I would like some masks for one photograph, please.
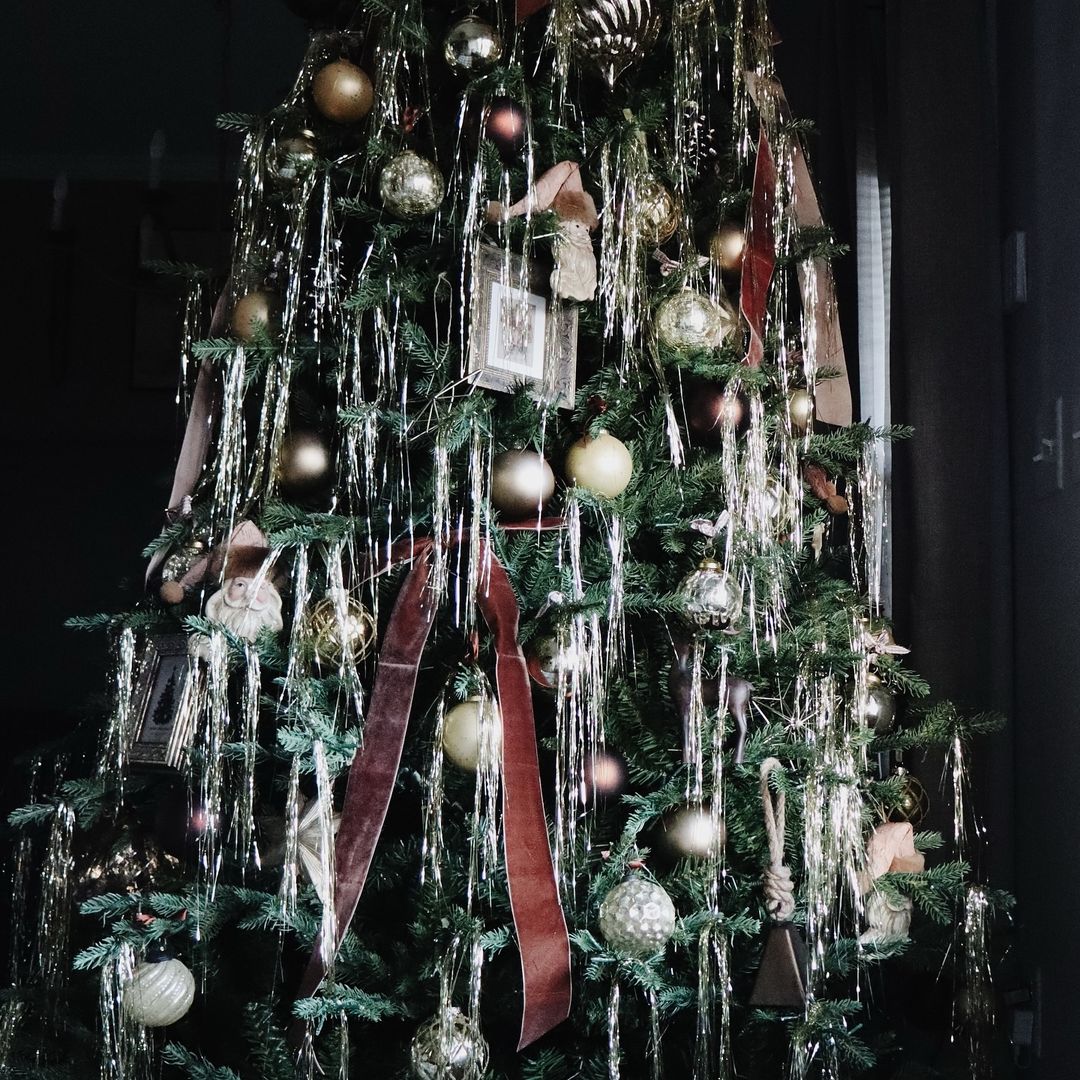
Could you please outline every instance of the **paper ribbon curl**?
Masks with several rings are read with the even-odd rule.
[[[488,570],[478,590],[477,606],[493,636],[496,650],[496,686],[502,720],[503,830],[507,879],[512,915],[519,946],[523,986],[523,1010],[519,1050],[531,1044],[568,1016],[571,1002],[570,948],[566,923],[559,897],[542,795],[529,679],[518,637],[519,608],[507,572],[485,541],[480,559]],[[350,768],[335,850],[335,890],[336,939],[328,950],[318,941],[300,985],[298,997],[313,995],[329,972],[323,954],[332,956],[340,946],[363,892],[399,770],[422,653],[435,618],[438,601],[432,590],[432,540],[416,540],[397,547],[390,562],[413,561],[399,593],[387,628],[379,658],[362,744]],[[555,527],[562,522],[544,520],[539,527]]]

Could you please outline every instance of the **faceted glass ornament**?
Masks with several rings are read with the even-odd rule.
[[[469,14],[452,25],[444,41],[444,57],[448,65],[454,72],[464,75],[475,75],[483,73],[495,65],[502,56],[503,44],[501,37],[491,24],[473,14]]]
[[[379,182],[380,197],[387,210],[399,217],[407,219],[421,218],[434,213],[442,203],[445,191],[445,182],[442,173],[434,163],[411,150],[403,150],[391,158],[382,170]]]
[[[741,588],[736,579],[724,571],[720,563],[710,559],[706,559],[681,582],[677,593],[684,615],[698,627],[727,630],[735,624],[741,614],[743,597]]]
[[[919,780],[902,767],[897,767],[892,776],[902,778],[902,792],[899,802],[891,808],[888,814],[888,820],[894,822],[908,822],[917,829],[929,811],[929,797],[924,787]]]
[[[599,929],[606,942],[616,951],[631,956],[649,956],[664,948],[675,929],[676,912],[670,897],[660,885],[639,877],[631,877],[613,888],[604,898],[599,913]]]
[[[489,1056],[488,1046],[476,1024],[455,1007],[450,1007],[443,1017],[437,1017],[420,1028],[412,1041],[411,1064],[414,1075],[420,1080],[478,1080],[486,1070]]]
[[[191,972],[181,960],[165,957],[144,961],[137,966],[131,980],[123,990],[123,1010],[132,1020],[147,1027],[163,1027],[179,1021],[190,1009],[195,997],[195,981]]]
[[[894,695],[885,687],[877,676],[872,674],[868,676],[866,689],[858,703],[859,718],[864,725],[872,729],[875,735],[880,737],[889,733],[894,728],[896,713],[896,700]]]
[[[700,292],[687,288],[665,299],[657,308],[655,319],[655,328],[660,341],[669,348],[680,350],[717,348],[736,327],[737,321],[734,311],[729,307],[720,304]]]

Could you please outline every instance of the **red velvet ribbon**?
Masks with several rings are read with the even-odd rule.
[[[519,945],[523,985],[523,1010],[519,1049],[528,1046],[568,1016],[571,998],[569,938],[559,896],[540,785],[535,726],[526,664],[518,640],[519,608],[506,570],[485,542],[481,556],[488,571],[477,596],[478,607],[493,636],[496,649],[496,684],[502,721],[503,827],[506,870],[513,919]],[[382,644],[362,745],[350,768],[335,852],[336,952],[356,911],[369,872],[399,770],[421,657],[440,601],[431,591],[432,541],[418,540],[396,550],[397,560],[415,559],[399,593]],[[298,996],[312,996],[327,974],[319,941],[304,975]]]
[[[522,22],[533,14],[541,10],[550,4],[551,0],[516,0],[516,5],[515,10],[517,23]]]
[[[777,180],[775,162],[763,124],[760,129],[751,198],[746,225],[746,244],[742,264],[740,290],[740,310],[750,329],[750,339],[744,363],[752,367],[759,367],[764,357],[764,345],[763,340],[769,288],[775,264],[775,239],[773,226]]]

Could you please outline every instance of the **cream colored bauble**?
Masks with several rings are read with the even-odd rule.
[[[572,444],[566,453],[565,472],[572,483],[596,494],[613,499],[626,488],[633,474],[633,460],[629,450],[621,441],[605,431],[593,439],[586,435]]]
[[[497,761],[501,755],[502,725],[499,709],[494,700],[475,697],[459,703],[446,712],[443,722],[443,748],[446,758],[459,768],[466,771],[476,771],[480,763],[485,739],[490,739],[489,747],[492,757]]]
[[[195,980],[190,970],[178,959],[166,956],[145,960],[136,967],[132,979],[124,988],[122,1000],[124,1011],[129,1018],[146,1027],[163,1027],[176,1022],[185,1016],[193,1004],[195,993]]]

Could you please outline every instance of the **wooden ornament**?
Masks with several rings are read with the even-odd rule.
[[[798,927],[791,923],[781,923],[770,928],[767,935],[761,962],[750,999],[750,1005],[759,1007],[790,1008],[802,1009],[805,1005],[807,992],[806,979],[808,964],[808,955]]]

